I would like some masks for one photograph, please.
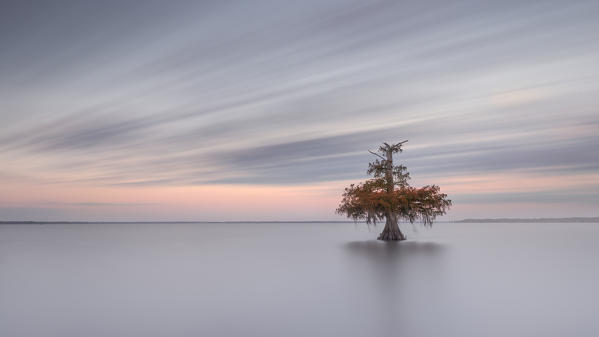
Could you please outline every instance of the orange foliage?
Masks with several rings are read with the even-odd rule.
[[[389,162],[378,160],[370,164],[368,173],[374,173],[375,177],[357,185],[353,184],[346,188],[341,202],[336,212],[344,215],[355,220],[363,219],[370,223],[375,223],[391,216],[395,222],[399,219],[404,219],[413,223],[418,219],[426,226],[431,226],[436,216],[445,214],[453,202],[447,199],[447,195],[440,192],[440,188],[435,185],[428,185],[421,188],[411,187],[407,182],[409,176],[406,170],[402,165],[392,166],[392,157],[390,156]],[[388,175],[384,175],[384,170],[390,170]],[[402,152],[400,148],[396,152]],[[385,150],[388,148],[380,147]]]

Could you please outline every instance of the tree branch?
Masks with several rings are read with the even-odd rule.
[[[377,156],[383,160],[385,160],[387,159],[382,156],[370,150],[368,150],[368,152],[376,156]]]

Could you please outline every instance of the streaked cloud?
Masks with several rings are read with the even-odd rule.
[[[24,199],[13,206],[23,210],[49,206],[48,202],[79,204],[83,208],[108,208],[114,203],[107,193],[74,202],[57,191],[74,187],[110,189],[116,194],[132,189],[198,187],[232,186],[231,194],[248,187],[287,189],[325,184],[327,193],[311,195],[335,207],[334,196],[345,182],[362,179],[370,157],[366,150],[386,141],[410,139],[401,157],[419,184],[455,181],[447,187],[462,204],[500,203],[510,201],[569,204],[573,200],[597,200],[598,192],[577,185],[531,186],[531,191],[480,190],[484,183],[462,178],[509,174],[514,181],[553,179],[575,181],[582,175],[593,176],[599,172],[599,81],[599,5],[591,1],[462,1],[450,3],[439,1],[318,1],[286,3],[272,1],[238,2],[155,1],[110,3],[92,1],[23,3],[11,1],[0,4],[0,162],[0,184],[24,190],[43,185],[52,186],[46,200]],[[138,208],[160,207],[160,200],[152,200],[152,207],[132,198],[116,202]],[[5,190],[1,200],[8,203],[15,192]]]

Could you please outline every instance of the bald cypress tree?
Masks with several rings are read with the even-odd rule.
[[[408,181],[410,177],[406,167],[402,165],[395,165],[393,161],[393,155],[402,152],[402,145],[408,140],[394,144],[383,143],[376,152],[368,151],[377,157],[375,161],[370,163],[367,173],[374,177],[364,182],[351,185],[345,189],[342,200],[336,212],[344,215],[355,220],[364,220],[368,223],[375,223],[385,220],[385,227],[377,239],[386,241],[395,240],[405,240],[406,236],[401,231],[398,224],[399,220],[403,219],[410,222],[421,221],[424,226],[432,226],[433,222],[437,216],[445,214],[451,205],[451,200],[447,199],[447,195],[440,192],[440,188],[435,185],[428,185],[421,188],[416,188],[409,185]]]

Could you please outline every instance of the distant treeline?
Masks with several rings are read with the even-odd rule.
[[[466,219],[457,221],[455,222],[462,223],[599,223],[599,217],[570,217],[568,218],[503,218],[481,219]]]

